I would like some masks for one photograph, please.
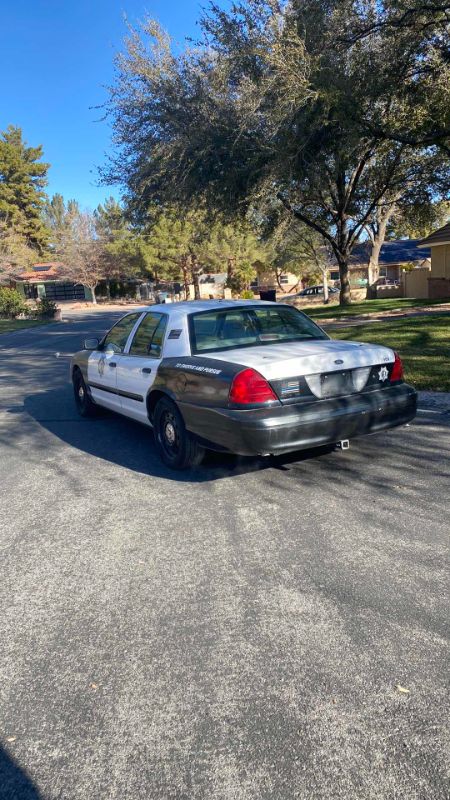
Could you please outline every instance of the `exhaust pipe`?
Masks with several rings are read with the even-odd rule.
[[[344,439],[346,440],[340,440],[340,441],[336,443],[336,449],[344,450],[348,450],[350,446],[350,443],[348,439]]]

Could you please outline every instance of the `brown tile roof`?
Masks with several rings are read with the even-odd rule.
[[[56,280],[61,277],[58,268],[62,266],[61,262],[42,262],[40,263],[33,264],[29,271],[20,273],[17,275],[17,279],[21,281],[32,282],[41,282],[47,280]]]
[[[450,244],[450,220],[448,223],[437,230],[432,232],[430,235],[421,240],[418,244],[420,248],[443,244]]]

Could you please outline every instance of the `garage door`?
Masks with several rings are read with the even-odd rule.
[[[45,283],[45,297],[50,300],[57,301],[62,301],[85,300],[85,293],[84,288],[81,284],[65,283]]]

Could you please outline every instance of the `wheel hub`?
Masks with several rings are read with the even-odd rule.
[[[164,430],[166,439],[170,445],[174,444],[176,440],[176,433],[175,428],[172,422],[167,422]]]
[[[85,395],[84,389],[82,385],[80,385],[78,391],[78,395],[81,401],[82,400],[84,399],[84,393]]]

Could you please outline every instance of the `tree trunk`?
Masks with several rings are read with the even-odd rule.
[[[111,299],[111,295],[110,280],[108,279],[107,278],[105,282],[106,288],[106,297],[109,302]]]
[[[382,245],[384,241],[384,233],[382,238],[377,234],[372,244],[368,267],[368,278],[366,299],[376,299],[377,295],[377,282],[379,278],[379,257]]]
[[[389,203],[382,205],[377,208],[375,224],[371,228],[372,232],[370,236],[371,244],[371,250],[369,259],[368,270],[367,299],[376,299],[377,293],[377,283],[379,276],[379,257],[382,246],[385,240],[387,226],[396,209],[395,201],[399,198],[396,198]]]
[[[329,300],[328,279],[328,272],[326,268],[324,271],[323,269],[323,276],[324,298],[324,304],[328,304]]]
[[[234,257],[228,257],[227,262],[227,282],[226,280],[227,287],[233,290],[234,288],[234,279],[235,261]]]
[[[340,305],[351,305],[351,297],[349,275],[348,256],[344,256],[340,255],[338,259],[340,278],[340,282],[341,286],[340,291]]]
[[[336,224],[336,241],[337,247],[333,247],[334,253],[339,265],[340,281],[340,306],[351,305],[351,298],[349,274],[349,267],[348,262],[350,253],[349,250],[349,238],[347,226],[347,219],[343,209],[340,208]],[[345,180],[341,181],[345,184]]]
[[[188,300],[190,299],[189,281],[188,258],[184,255],[181,260],[181,266],[183,278],[184,287],[185,295],[185,299]]]
[[[92,287],[87,287],[91,290],[92,298],[92,302],[93,304],[97,304],[97,301],[95,293],[95,286],[90,286]]]
[[[195,300],[200,300],[200,291],[199,282],[200,266],[195,255],[191,255],[191,264],[192,280],[194,288],[194,296]]]

